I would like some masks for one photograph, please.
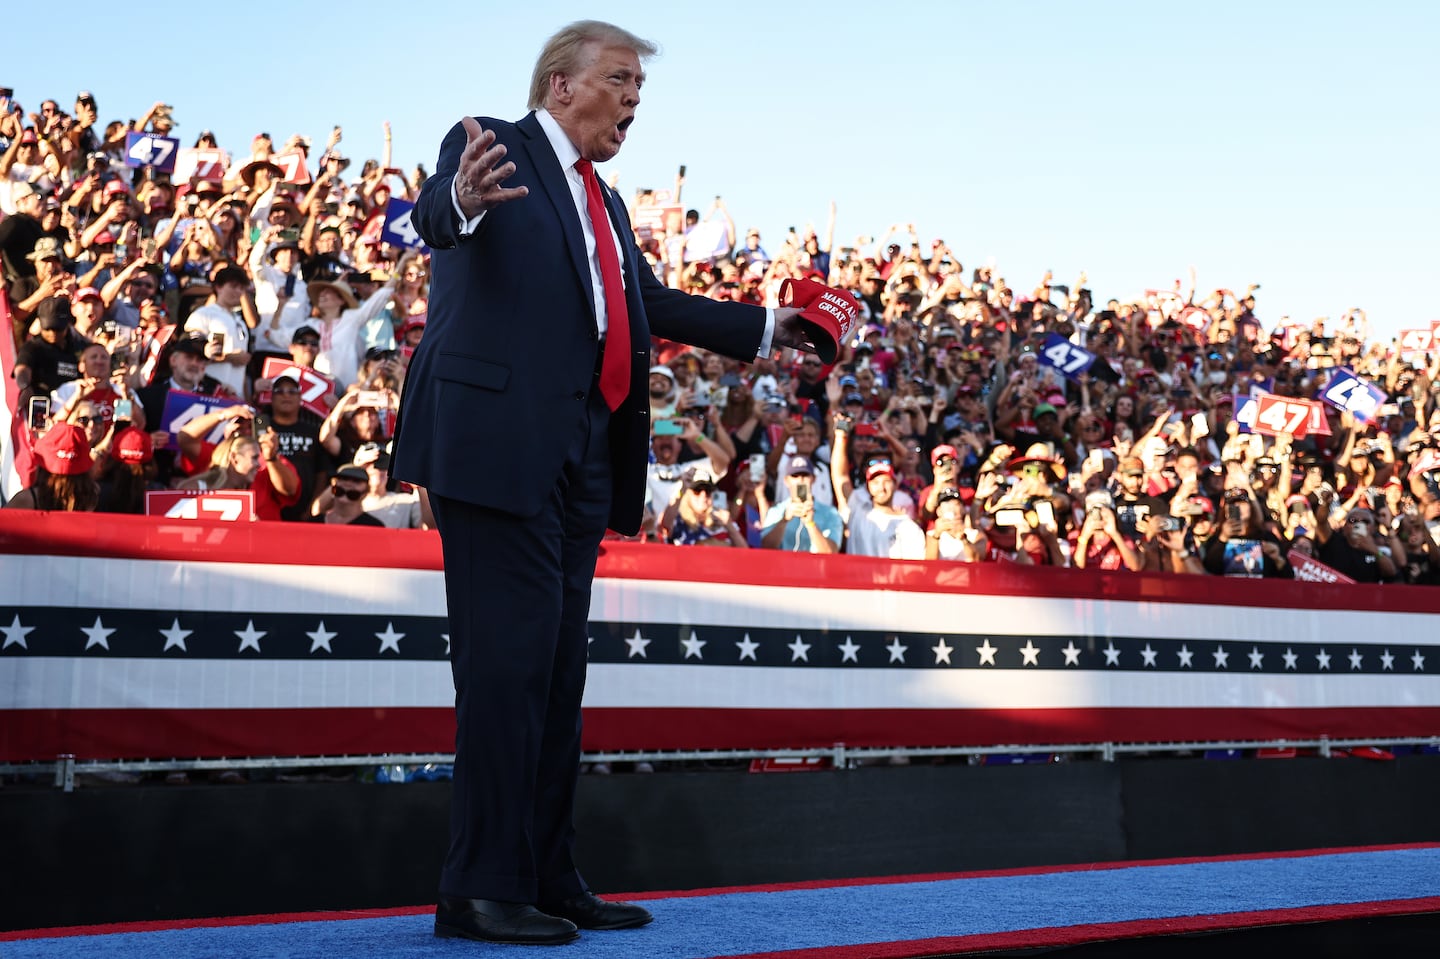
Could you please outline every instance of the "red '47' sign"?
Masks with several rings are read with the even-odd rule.
[[[254,492],[250,490],[227,490],[205,491],[166,490],[147,492],[145,502],[146,515],[178,519],[197,519],[226,522],[250,522],[255,519],[254,504]]]
[[[1267,394],[1258,398],[1254,421],[1251,428],[1256,432],[1269,435],[1289,434],[1298,440],[1308,433],[1316,404],[1297,399]]]
[[[322,417],[328,416],[330,410],[323,401],[323,397],[333,392],[334,384],[330,379],[310,368],[300,366],[280,357],[267,357],[262,367],[261,378],[272,380],[285,370],[294,369],[299,377],[300,397],[302,406]],[[272,402],[272,395],[268,389],[257,394],[257,402],[263,405]]]

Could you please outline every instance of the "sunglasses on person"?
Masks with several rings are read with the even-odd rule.
[[[294,386],[278,386],[272,388],[272,394],[277,395],[299,395],[300,389]]]
[[[699,484],[691,487],[691,492],[704,496],[712,496],[715,490],[715,487],[707,484]]]
[[[331,484],[331,493],[337,498],[347,499],[353,501],[358,501],[364,498],[367,490],[342,487],[338,484]]]
[[[296,345],[303,347],[318,349],[320,346],[320,340],[317,338],[304,338],[306,339],[297,340],[295,344]]]

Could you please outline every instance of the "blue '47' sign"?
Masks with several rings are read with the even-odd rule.
[[[1051,333],[1040,350],[1038,358],[1039,362],[1056,370],[1071,379],[1075,379],[1088,370],[1096,358],[1093,353],[1068,341],[1058,333]]]
[[[1337,367],[1331,380],[1320,396],[1321,400],[1339,409],[1349,412],[1359,421],[1368,423],[1387,398],[1387,394],[1377,386],[1361,379],[1344,367]]]
[[[175,168],[180,144],[179,140],[150,133],[131,132],[126,135],[125,163],[129,167],[135,168],[149,166],[161,172],[173,172]]]
[[[382,229],[381,238],[384,242],[412,249],[427,249],[412,223],[413,203],[391,197],[387,204],[385,221]]]

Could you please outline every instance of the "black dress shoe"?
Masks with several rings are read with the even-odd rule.
[[[579,936],[575,923],[542,912],[533,905],[477,899],[441,898],[437,906],[434,930],[435,936],[443,938],[462,938],[492,942],[540,945],[556,945],[571,942]]]
[[[642,926],[652,921],[653,917],[649,911],[640,906],[628,903],[604,901],[588,891],[574,897],[542,904],[541,908],[546,914],[563,918],[583,929],[598,930],[624,929]]]

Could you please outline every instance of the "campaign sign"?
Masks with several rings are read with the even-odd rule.
[[[161,419],[161,427],[178,443],[178,431],[192,420],[218,410],[235,405],[237,401],[234,397],[209,396],[171,389],[167,393]],[[223,440],[226,423],[222,421],[204,438],[205,442],[217,444]]]
[[[180,183],[195,179],[224,180],[230,164],[230,157],[226,151],[206,148],[183,148],[178,151],[178,159],[172,175],[172,182]]]
[[[1313,404],[1307,401],[1267,394],[1257,398],[1254,421],[1251,425],[1252,432],[1275,436],[1282,434],[1289,434],[1298,440],[1307,434],[1312,415]]]
[[[1287,559],[1292,569],[1294,580],[1308,582],[1354,584],[1353,579],[1322,563],[1307,554],[1292,549],[1288,554]]]
[[[412,216],[415,204],[407,201],[392,197],[387,203],[385,219],[380,235],[381,240],[387,243],[413,249],[429,251],[412,223]]]
[[[226,522],[250,522],[255,520],[254,495],[253,490],[225,490],[205,491],[171,490],[157,491],[146,491],[144,515],[178,519],[193,520],[197,519]]]
[[[1337,408],[1350,413],[1359,421],[1367,423],[1374,417],[1380,405],[1386,402],[1387,394],[1378,387],[1358,377],[1346,367],[1336,367],[1331,379],[1320,396],[1321,400]]]
[[[285,153],[273,154],[269,157],[270,161],[282,170],[281,181],[299,185],[305,185],[311,183],[311,177],[307,167],[305,154],[299,151],[292,151]]]
[[[1061,334],[1051,332],[1038,354],[1038,362],[1054,369],[1073,380],[1088,370],[1096,358],[1093,353],[1068,341]]]
[[[1238,425],[1238,432],[1243,433],[1256,432],[1253,428],[1258,404],[1258,397],[1248,394],[1237,394],[1232,395],[1233,403],[1233,419]]]
[[[1400,352],[1421,353],[1430,351],[1434,343],[1434,329],[1406,329],[1399,331],[1398,344]]]
[[[323,397],[334,391],[334,384],[331,379],[310,368],[303,367],[282,358],[273,356],[265,358],[261,371],[261,379],[272,379],[288,369],[295,369],[299,376],[301,406],[322,417],[328,416],[330,410],[323,401]],[[268,389],[259,393],[256,398],[257,403],[264,405],[271,403],[271,394]]]
[[[170,173],[174,171],[180,144],[179,140],[152,133],[138,132],[131,132],[126,134],[125,163],[128,167],[136,168],[149,166],[158,171]]]

